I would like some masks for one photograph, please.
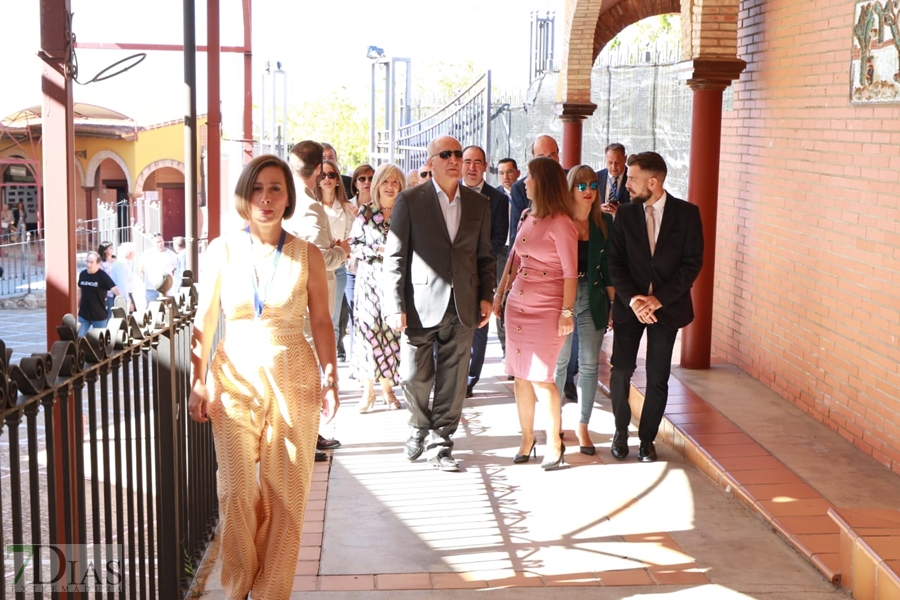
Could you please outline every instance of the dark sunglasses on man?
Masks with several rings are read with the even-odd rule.
[[[435,156],[439,157],[444,160],[446,160],[453,156],[458,159],[462,159],[463,155],[462,150],[447,150],[437,153]]]
[[[424,171],[419,173],[419,176],[424,179],[426,179],[433,176],[431,171]]]

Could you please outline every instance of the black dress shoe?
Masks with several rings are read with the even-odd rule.
[[[515,376],[511,375],[507,375],[507,379],[508,381],[512,381],[515,380]]]
[[[317,442],[317,450],[332,450],[341,447],[341,442],[335,439],[327,439],[320,435],[319,434]]]
[[[315,462],[327,462],[328,460],[328,456],[324,451],[316,449],[315,460]]]
[[[405,456],[411,461],[416,460],[422,453],[424,449],[424,439],[413,435],[412,434],[406,442],[404,448]]]
[[[638,458],[640,462],[653,462],[657,460],[657,455],[654,444],[653,442],[647,442],[641,441],[640,445]]]
[[[564,395],[567,400],[574,402],[578,401],[577,389],[574,382],[570,381],[565,383],[564,388]]]
[[[451,450],[445,449],[439,452],[436,457],[430,459],[431,465],[443,471],[454,472],[459,471],[459,466],[456,460],[451,455]]]
[[[627,444],[628,436],[628,431],[619,431],[617,430],[614,435],[611,446],[611,453],[613,457],[619,460],[626,458],[629,452],[628,442]]]
[[[467,385],[466,389],[465,398],[469,398],[473,397],[474,393],[473,389],[475,385]]]

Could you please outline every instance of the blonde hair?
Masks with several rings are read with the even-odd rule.
[[[380,185],[393,176],[397,179],[400,189],[399,191],[403,191],[406,187],[406,180],[405,176],[400,168],[394,164],[390,163],[385,163],[376,168],[371,187],[371,194],[372,200],[371,204],[374,210],[382,211],[379,189]]]

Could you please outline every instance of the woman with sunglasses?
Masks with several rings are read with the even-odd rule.
[[[371,187],[375,170],[370,164],[364,164],[357,167],[352,176],[351,189],[354,195],[349,201],[358,208],[371,203]]]
[[[337,162],[325,159],[323,163],[322,179],[319,181],[317,199],[322,204],[328,218],[332,240],[344,240],[348,239],[351,227],[357,211],[347,199]],[[343,333],[340,327],[341,308],[344,303],[344,296],[347,283],[347,267],[345,263],[335,271],[336,280],[335,301],[332,310],[332,317],[337,345],[337,353],[340,360],[346,357],[343,344]]]
[[[374,380],[379,380],[382,390],[382,401],[391,409],[398,409],[402,406],[394,394],[393,386],[399,383],[399,333],[385,323],[382,311],[383,267],[384,251],[394,203],[399,193],[406,187],[404,173],[395,165],[387,163],[378,167],[373,179],[371,202],[361,207],[350,234],[351,255],[358,259],[357,281],[359,285],[353,315],[353,342],[351,358],[351,375],[363,384],[363,393],[359,407],[360,414],[371,411],[375,401]]]
[[[538,399],[546,406],[547,433],[545,456],[541,466],[545,471],[562,468],[565,448],[561,440],[560,394],[555,383],[555,366],[565,339],[573,331],[573,312],[577,283],[577,231],[572,219],[573,209],[564,171],[555,160],[540,156],[529,163],[525,185],[527,196],[532,202],[532,209],[523,213],[515,237],[515,242],[493,304],[493,313],[500,318],[503,293],[510,290],[505,310],[506,344],[506,374],[515,376],[514,391],[523,438],[513,463],[528,463],[536,444],[534,429],[535,406]]]
[[[580,420],[576,431],[581,454],[594,455],[596,451],[589,434],[589,425],[598,383],[598,366],[599,354],[605,331],[611,323],[608,307],[615,294],[607,264],[610,238],[613,220],[611,215],[602,211],[602,199],[598,192],[599,184],[596,172],[589,165],[581,165],[569,170],[568,184],[573,204],[574,221],[578,230],[578,283],[574,306],[574,317],[578,335],[577,353],[579,364],[578,386],[580,390]],[[565,340],[556,363],[556,385],[562,394],[574,336],[570,333]]]

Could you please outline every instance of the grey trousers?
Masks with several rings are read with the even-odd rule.
[[[465,398],[469,358],[474,328],[463,326],[459,320],[452,296],[441,323],[431,328],[407,328],[401,339],[400,373],[401,385],[410,415],[409,423],[414,434],[425,440],[426,458],[433,458],[443,448],[452,449],[453,443],[451,439],[458,426]],[[433,389],[434,401],[429,402]]]

